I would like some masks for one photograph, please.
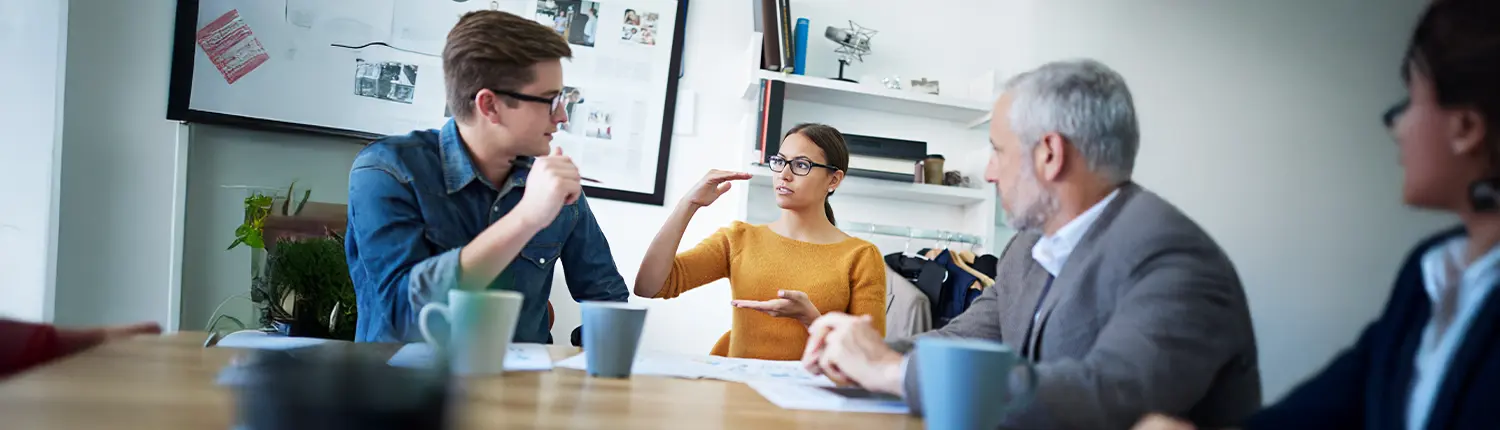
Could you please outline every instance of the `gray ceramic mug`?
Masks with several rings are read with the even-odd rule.
[[[646,316],[646,310],[644,306],[620,302],[584,302],[580,304],[583,327],[582,334],[584,351],[587,364],[587,371],[590,376],[614,378],[629,378],[639,344]]]

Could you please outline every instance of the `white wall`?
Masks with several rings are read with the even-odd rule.
[[[0,141],[0,196],[0,269],[0,316],[35,321],[50,321],[53,316],[58,208],[62,119],[63,74],[65,67],[68,3],[63,0],[0,0],[0,58],[23,59],[0,69],[0,82],[12,83],[6,96],[0,99],[0,128],[14,134]]]
[[[1038,60],[1084,56],[1097,58],[1120,70],[1133,89],[1142,125],[1142,147],[1136,170],[1138,181],[1172,201],[1206,228],[1230,254],[1245,284],[1258,337],[1266,401],[1281,397],[1290,386],[1323,367],[1335,352],[1347,347],[1384,304],[1402,256],[1421,238],[1453,220],[1404,208],[1399,197],[1401,177],[1394,145],[1379,123],[1379,113],[1404,94],[1397,71],[1407,37],[1424,2],[1393,0],[1351,2],[1305,1],[1213,2],[1122,2],[1052,0],[1037,3],[1031,20]]]
[[[62,159],[60,222],[57,264],[56,321],[65,324],[96,324],[151,320],[169,326],[169,295],[173,281],[174,243],[176,174],[181,153],[177,144],[178,125],[165,119],[168,67],[175,2],[170,0],[71,0],[69,9]]]

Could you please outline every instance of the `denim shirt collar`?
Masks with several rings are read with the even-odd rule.
[[[516,187],[523,187],[534,158],[525,156],[517,157],[513,164],[513,168],[504,186],[498,187],[483,176],[477,174],[477,170],[457,129],[456,120],[450,118],[439,132],[439,140],[445,188],[448,194],[456,193],[473,181],[477,180],[492,189],[499,191],[502,195]]]

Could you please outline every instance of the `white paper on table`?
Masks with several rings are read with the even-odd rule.
[[[546,346],[542,344],[530,343],[512,343],[508,348],[504,360],[504,371],[549,371],[553,369],[553,364]],[[430,366],[434,360],[431,346],[425,343],[411,343],[404,346],[399,350],[387,361],[390,366],[418,368]]]
[[[772,403],[784,409],[789,409],[896,414],[908,414],[909,409],[905,402],[898,397],[871,392],[860,388],[841,388],[821,386],[815,386],[769,381],[752,381],[747,384]]]
[[[269,350],[286,350],[335,342],[346,342],[327,339],[303,337],[293,337],[256,330],[241,330],[226,335],[215,343],[215,347]]]
[[[834,387],[834,383],[825,376],[815,376],[804,370],[799,362],[733,358],[704,355],[688,355],[654,352],[641,352],[636,356],[631,373],[635,375],[665,376],[692,379],[715,379],[736,382],[766,381],[802,385]],[[555,363],[558,367],[586,371],[586,354],[579,354]]]

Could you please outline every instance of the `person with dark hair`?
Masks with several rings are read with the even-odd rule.
[[[1403,198],[1411,207],[1455,213],[1462,224],[1420,242],[1403,263],[1383,314],[1366,328],[1353,346],[1339,354],[1324,370],[1292,390],[1285,398],[1247,419],[1244,429],[1500,429],[1500,295],[1495,291],[1500,281],[1500,155],[1500,2],[1485,0],[1436,0],[1428,7],[1413,35],[1401,72],[1409,97],[1386,112],[1383,119],[1397,141],[1404,171]],[[1192,429],[1194,424],[1155,414],[1139,422],[1136,429]]]
[[[710,205],[731,188],[732,181],[751,179],[751,174],[712,170],[680,201],[649,247],[636,278],[634,293],[640,297],[669,299],[722,278],[728,278],[734,300],[731,329],[711,349],[713,355],[774,360],[794,360],[800,357],[808,337],[807,327],[823,313],[836,312],[865,316],[883,330],[886,293],[885,267],[879,250],[872,244],[839,231],[829,200],[841,183],[849,164],[849,151],[840,131],[822,124],[800,124],[786,133],[779,152],[768,159],[776,201],[782,216],[768,225],[754,225],[738,222],[721,229],[688,251],[676,252],[689,221],[698,209]]]
[[[357,342],[409,342],[422,340],[416,319],[424,304],[445,301],[450,288],[518,291],[524,296],[514,335],[515,342],[551,343],[548,303],[557,263],[564,266],[567,286],[576,301],[626,301],[628,293],[605,238],[583,194],[578,166],[550,144],[559,124],[567,121],[561,59],[572,56],[568,42],[547,26],[508,13],[488,10],[465,13],[449,33],[442,55],[448,107],[454,116],[439,130],[421,130],[372,142],[357,155],[350,172],[346,254],[358,304]]]

